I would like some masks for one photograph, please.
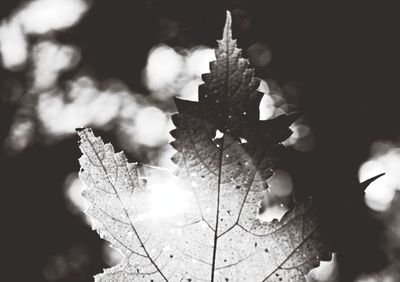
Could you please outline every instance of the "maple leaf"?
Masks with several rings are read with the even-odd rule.
[[[138,164],[128,163],[123,153],[115,154],[112,145],[105,144],[88,129],[78,130],[81,141],[80,147],[83,155],[80,159],[81,169],[80,176],[86,187],[83,195],[88,201],[89,206],[86,212],[93,220],[93,227],[123,255],[122,261],[117,265],[96,276],[95,281],[231,281],[288,281],[304,281],[309,270],[317,265],[319,257],[326,257],[327,253],[317,229],[316,219],[310,202],[295,202],[293,208],[280,221],[264,222],[258,218],[261,200],[265,197],[275,197],[267,192],[266,180],[272,175],[273,159],[273,149],[290,134],[288,127],[295,115],[282,116],[271,121],[259,121],[258,107],[262,94],[256,90],[258,85],[246,60],[240,57],[240,52],[231,36],[231,18],[228,12],[223,37],[216,52],[216,61],[211,63],[211,73],[203,76],[205,83],[199,87],[199,103],[176,99],[178,113],[172,117],[177,128],[170,133],[177,139],[171,144],[178,150],[173,159],[178,166],[177,178],[167,171]]]

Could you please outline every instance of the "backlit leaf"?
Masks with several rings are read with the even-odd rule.
[[[319,258],[327,254],[318,232],[314,213],[310,202],[296,202],[280,221],[264,222],[259,218],[260,202],[266,197],[270,197],[270,202],[280,204],[268,190],[266,180],[272,176],[274,148],[290,135],[289,125],[297,115],[285,115],[269,121],[259,121],[259,103],[263,94],[256,91],[258,84],[235,42],[232,38],[230,13],[228,13],[223,37],[216,52],[216,61],[211,63],[210,72],[203,77],[205,83],[199,87],[199,103],[176,99],[178,113],[172,117],[176,128],[171,134],[176,139],[172,144],[177,151],[173,158],[178,167],[176,176],[163,169],[128,163],[123,153],[115,153],[111,144],[105,144],[88,129],[79,130],[82,151],[80,176],[86,186],[84,194],[89,206],[86,212],[93,220],[93,227],[123,255],[123,260],[117,265],[96,276],[96,281],[213,281],[257,282],[266,281],[304,281],[309,270],[317,265]]]

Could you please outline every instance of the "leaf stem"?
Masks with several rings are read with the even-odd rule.
[[[222,138],[220,150],[219,161],[218,183],[217,192],[217,196],[216,219],[214,237],[214,245],[212,262],[211,277],[211,282],[214,282],[216,264],[217,246],[219,235],[218,237],[219,214],[220,198],[220,194],[222,178],[222,164],[223,160],[224,148],[225,134]],[[229,11],[227,11],[226,21],[223,33],[223,40],[225,41],[226,59],[226,73],[225,82],[226,80],[225,89],[225,96],[222,102],[224,106],[227,105],[223,102],[226,102],[229,95],[229,64],[230,66],[229,57],[229,44],[232,39],[231,22],[231,16]],[[228,109],[223,109],[222,113],[224,118],[226,118],[226,110]]]
[[[220,196],[220,192],[222,176],[222,165],[224,146],[224,141],[225,137],[223,137],[222,140],[221,144],[221,148],[219,158],[219,171],[218,176],[217,197],[216,218],[214,237],[214,241],[213,256],[212,261],[211,278],[211,282],[214,282],[214,278],[216,263],[216,255],[218,239],[218,230],[219,216]]]

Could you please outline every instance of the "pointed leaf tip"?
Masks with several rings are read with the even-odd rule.
[[[368,186],[373,182],[384,175],[386,174],[384,173],[380,173],[382,174],[379,174],[366,180],[361,183],[360,184],[363,192],[364,191],[365,191]]]
[[[227,39],[231,40],[232,38],[232,28],[231,30],[232,23],[232,19],[230,11],[227,10],[226,13],[226,20],[223,33],[223,39]]]
[[[228,23],[230,27],[232,19],[231,17],[231,14],[229,10],[227,10],[226,13],[226,26]]]

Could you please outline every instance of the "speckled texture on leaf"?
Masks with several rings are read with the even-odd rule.
[[[80,160],[82,169],[80,175],[86,187],[84,195],[90,205],[86,212],[93,220],[93,227],[123,255],[122,262],[96,276],[95,281],[141,281],[154,282],[205,281],[218,282],[305,281],[305,276],[310,269],[318,265],[318,258],[325,254],[316,226],[315,217],[309,202],[297,203],[279,222],[265,223],[257,218],[261,201],[266,194],[266,181],[272,174],[271,151],[275,145],[264,124],[258,120],[258,105],[262,95],[256,91],[257,85],[247,61],[242,58],[231,35],[231,21],[229,13],[223,35],[216,53],[217,61],[211,63],[211,73],[203,76],[205,82],[199,89],[199,103],[176,99],[176,104],[179,112],[172,117],[176,128],[171,134],[177,139],[171,144],[178,150],[173,159],[178,166],[177,176],[183,183],[178,185],[185,195],[185,208],[183,212],[163,217],[151,217],[151,185],[142,181],[145,173],[151,182],[152,174],[167,173],[148,169],[137,164],[128,163],[122,152],[115,154],[110,144],[105,144],[88,129],[79,130],[83,155]]]
[[[78,133],[81,139],[80,147],[84,155],[80,159],[81,168],[80,176],[86,187],[83,194],[88,202],[87,214],[92,218],[93,226],[105,240],[111,242],[112,246],[122,253],[123,259],[117,266],[107,269],[101,274],[95,276],[95,281],[127,282],[132,281],[194,281],[211,281],[211,274],[214,273],[214,281],[301,281],[309,269],[314,266],[321,247],[315,227],[315,223],[307,205],[296,205],[293,211],[287,214],[282,221],[270,224],[262,223],[255,218],[257,207],[257,192],[247,192],[243,188],[233,189],[228,185],[223,185],[220,209],[220,228],[218,232],[218,246],[215,246],[215,224],[212,220],[216,213],[212,209],[215,192],[199,183],[205,189],[193,191],[193,186],[184,186],[185,191],[192,194],[187,199],[189,208],[184,213],[164,218],[154,218],[146,216],[150,211],[150,192],[143,181],[143,167],[137,164],[128,163],[123,153],[114,153],[112,145],[103,143],[99,137],[95,137],[88,128]],[[214,268],[212,262],[214,248],[217,255]],[[241,216],[237,223],[232,221],[240,212]],[[252,184],[257,186],[255,179]]]
[[[295,203],[293,209],[279,222],[275,221],[271,224],[258,220],[259,204],[264,197],[273,197],[268,193],[266,181],[272,175],[274,147],[280,146],[273,141],[287,135],[286,131],[278,138],[272,135],[280,132],[280,125],[282,130],[287,130],[284,116],[273,121],[259,121],[259,104],[262,94],[257,91],[258,83],[253,77],[254,71],[248,67],[248,61],[241,57],[241,50],[236,47],[236,41],[232,39],[231,20],[228,12],[222,40],[218,41],[219,47],[215,52],[217,60],[210,63],[210,73],[203,75],[204,84],[199,87],[198,102],[175,99],[178,113],[173,116],[173,121],[176,127],[170,134],[176,139],[171,144],[177,151],[172,160],[178,165],[177,175],[186,181],[186,185],[192,189],[197,201],[197,207],[201,220],[211,227],[214,234],[210,264],[211,268],[210,281],[305,281],[305,277],[309,270],[318,264],[318,257],[329,258],[318,232],[311,203]]]

